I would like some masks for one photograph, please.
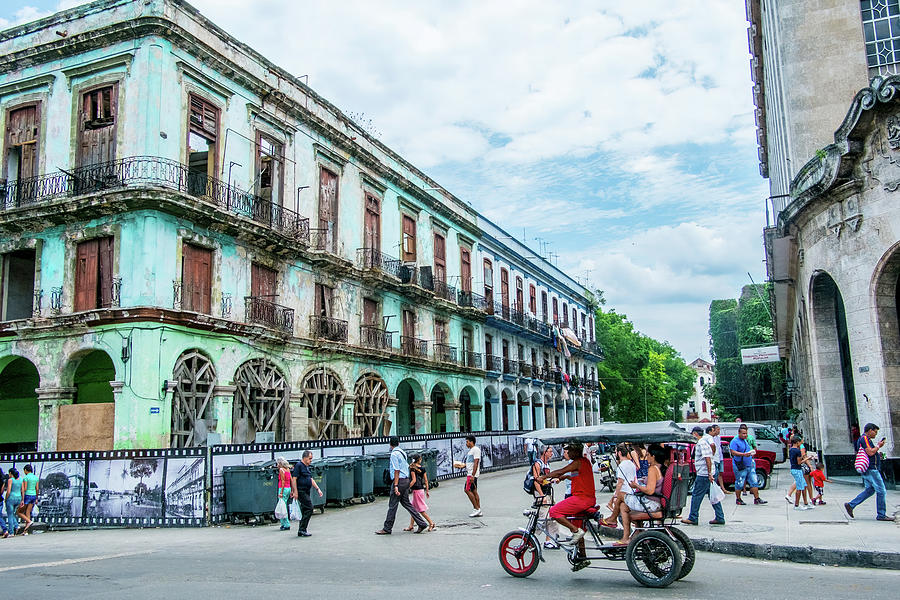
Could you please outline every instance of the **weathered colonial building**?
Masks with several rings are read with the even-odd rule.
[[[824,2],[747,0],[761,174],[769,179],[772,222],[764,232],[769,276],[773,282],[777,340],[787,366],[794,407],[802,411],[801,425],[833,469],[847,468],[858,427],[870,421],[880,425],[892,471],[897,469],[900,437],[900,322],[898,318],[900,262],[900,214],[896,192],[900,184],[900,104],[898,100],[900,53],[900,7],[897,0],[832,1]]]
[[[711,385],[715,382],[714,365],[706,360],[698,357],[689,365],[695,372],[695,379],[691,396],[686,404],[682,407],[682,421],[691,421],[708,422],[712,420],[713,413],[711,403],[706,399],[704,391],[704,386]]]
[[[246,442],[270,431],[276,441],[380,434],[521,428],[592,423],[599,407],[593,319],[586,290],[370,135],[309,87],[211,23],[187,3],[176,0],[102,0],[0,33],[0,116],[4,129],[0,217],[0,450],[55,450],[194,446],[206,443],[210,435],[224,442]]]

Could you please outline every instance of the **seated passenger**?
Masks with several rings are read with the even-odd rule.
[[[567,498],[552,506],[549,511],[549,516],[568,529],[573,533],[570,543],[578,545],[579,550],[578,557],[583,558],[573,566],[573,572],[588,566],[589,561],[584,560],[585,552],[584,542],[585,530],[574,525],[568,518],[594,507],[596,501],[594,479],[589,460],[583,456],[583,446],[579,443],[570,443],[565,447],[572,462],[543,476],[540,482],[543,486],[545,481],[560,477],[570,472],[578,471],[578,476],[572,479],[572,496]]]
[[[616,469],[617,482],[614,494],[607,506],[612,511],[609,517],[602,521],[602,525],[608,527],[615,528],[619,525],[617,519],[620,513],[620,506],[626,495],[632,492],[629,483],[637,478],[636,473],[637,468],[635,464],[631,459],[632,452],[628,443],[620,443],[615,448],[616,458],[618,465]]]
[[[634,480],[630,482],[630,487],[635,491],[626,495],[621,507],[621,516],[623,524],[623,537],[613,545],[628,545],[631,535],[631,521],[636,520],[644,520],[648,518],[662,518],[661,507],[664,463],[667,457],[667,452],[662,447],[652,447],[648,453],[649,468],[646,480]]]

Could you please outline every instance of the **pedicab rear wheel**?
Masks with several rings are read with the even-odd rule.
[[[636,535],[629,544],[626,550],[625,558],[628,568],[632,575],[638,582],[647,587],[656,588],[666,587],[676,580],[680,574],[683,563],[682,556],[677,543],[670,538],[665,532],[656,530],[649,530]]]
[[[695,548],[692,542],[685,532],[672,526],[668,530],[675,538],[680,548],[683,559],[683,563],[677,579],[682,579],[690,573],[695,563],[695,559],[696,555]]]
[[[539,552],[533,537],[521,531],[511,531],[502,538],[499,547],[499,560],[505,571],[512,576],[521,578],[528,577],[537,569],[539,561]]]

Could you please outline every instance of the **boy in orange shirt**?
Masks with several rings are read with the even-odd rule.
[[[824,464],[820,462],[816,464],[816,469],[810,473],[817,496],[812,498],[812,504],[826,505],[826,503],[823,499],[824,487],[824,482],[832,483],[832,481],[826,478],[823,469]]]

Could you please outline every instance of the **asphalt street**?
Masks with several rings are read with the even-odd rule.
[[[507,576],[497,561],[497,545],[502,534],[525,523],[520,511],[529,504],[523,492],[519,505],[510,506],[508,485],[521,485],[516,473],[483,476],[480,484],[486,516],[470,520],[460,481],[445,482],[431,495],[431,512],[439,527],[436,531],[417,535],[401,531],[408,521],[399,517],[392,536],[376,536],[372,533],[381,526],[386,506],[384,501],[316,514],[311,524],[312,538],[297,538],[296,531],[280,532],[276,526],[173,529],[72,531],[41,533],[0,541],[0,598],[37,597],[43,600],[76,598],[145,600],[158,598],[289,597],[300,595],[327,598],[387,598],[409,596],[433,598],[502,598],[549,595],[564,598],[723,598],[793,598],[805,591],[819,598],[883,597],[900,584],[900,572],[760,561],[734,556],[700,553],[692,574],[664,590],[643,589],[626,570],[589,569],[573,574],[561,552],[547,552],[547,560],[528,580]],[[594,565],[622,569],[624,562],[595,561]],[[508,506],[498,505],[504,497]]]

